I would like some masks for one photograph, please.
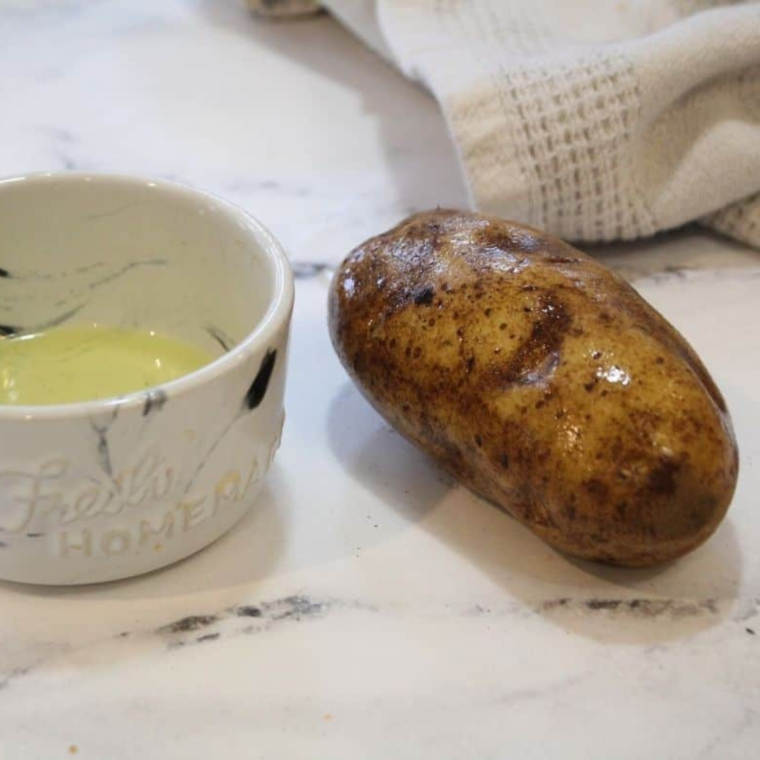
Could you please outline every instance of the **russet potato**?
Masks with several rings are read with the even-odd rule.
[[[681,335],[622,279],[591,258],[552,236],[498,218],[440,209],[413,216],[394,229],[359,246],[343,261],[330,289],[330,327],[333,344],[344,366],[371,404],[401,433],[436,459],[463,484],[497,504],[556,549],[581,558],[626,566],[649,566],[676,558],[701,544],[717,528],[732,498],[738,471],[737,450],[725,401],[699,358]]]

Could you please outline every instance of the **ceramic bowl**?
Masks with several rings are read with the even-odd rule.
[[[94,323],[166,333],[206,348],[215,359],[197,371],[153,389],[111,399],[50,406],[0,406],[0,579],[47,584],[80,584],[118,579],[157,569],[202,549],[232,527],[252,505],[278,446],[284,418],[283,402],[288,334],[294,295],[292,274],[281,246],[264,227],[242,210],[208,194],[177,185],[111,175],[57,173],[0,180],[0,333],[33,332],[61,324]]]

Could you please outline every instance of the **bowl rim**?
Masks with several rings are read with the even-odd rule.
[[[273,277],[273,294],[265,314],[235,347],[198,369],[160,385],[118,396],[77,402],[43,405],[22,405],[0,404],[0,420],[57,420],[100,415],[144,406],[146,395],[157,388],[164,390],[170,398],[177,398],[219,378],[234,366],[251,355],[265,349],[276,331],[290,320],[295,297],[293,272],[283,246],[263,224],[246,210],[215,194],[184,183],[121,173],[78,171],[47,171],[0,178],[0,203],[5,186],[20,183],[44,184],[55,183],[67,184],[80,182],[140,186],[211,205],[230,220],[238,223],[256,240]]]

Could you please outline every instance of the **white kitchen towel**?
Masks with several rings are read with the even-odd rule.
[[[458,149],[474,207],[545,229],[572,240],[601,241],[637,238],[697,220],[741,240],[760,247],[760,3],[711,0],[325,0],[321,3],[377,51],[431,91],[439,100]]]

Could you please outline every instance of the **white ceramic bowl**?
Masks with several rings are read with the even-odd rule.
[[[278,446],[284,417],[283,398],[289,325],[294,296],[292,274],[281,246],[262,226],[243,211],[219,199],[182,186],[119,176],[63,173],[0,180],[0,332],[33,331],[64,323],[93,323],[158,331],[185,339],[209,350],[216,358],[211,364],[158,388],[113,399],[52,406],[0,406],[0,578],[33,583],[74,584],[112,580],[150,571],[188,556],[218,538],[242,517],[253,501]]]

